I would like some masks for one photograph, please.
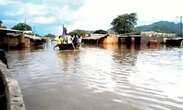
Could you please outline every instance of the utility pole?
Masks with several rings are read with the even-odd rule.
[[[24,21],[24,25],[26,25],[26,17],[25,15]],[[25,26],[24,29],[25,32],[27,30]]]

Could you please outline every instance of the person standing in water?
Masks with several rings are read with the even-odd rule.
[[[57,43],[54,47],[55,50],[56,47],[60,47],[58,46],[64,43],[64,40],[62,36],[61,35],[55,38],[55,39]]]

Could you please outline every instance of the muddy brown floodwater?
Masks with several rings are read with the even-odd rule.
[[[52,48],[39,49],[35,50],[9,51],[7,56],[11,74],[13,78],[17,79],[22,89],[27,110],[183,110],[183,48],[174,48],[160,47],[155,49],[128,47],[122,45],[120,46],[104,46],[100,47],[90,46],[84,46],[78,51],[65,51],[61,52],[52,50]]]

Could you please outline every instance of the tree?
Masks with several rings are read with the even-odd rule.
[[[3,22],[0,20],[0,27],[2,27]]]
[[[89,32],[82,30],[76,29],[78,30],[75,30],[69,33],[69,35],[74,35],[72,36],[76,35],[81,36],[86,36],[84,35],[89,34]]]
[[[2,21],[0,19],[0,28],[6,28],[6,26],[4,26]]]
[[[47,34],[43,37],[46,37],[55,38],[56,36],[52,34]]]
[[[113,26],[112,29],[113,30],[119,34],[129,33],[133,31],[134,31],[134,26],[136,25],[137,21],[137,17],[136,13],[132,13],[130,14],[126,14],[120,15],[114,19],[113,20],[111,24]]]
[[[104,30],[100,30],[102,29],[94,31],[94,34],[107,34],[108,32]]]
[[[16,25],[12,27],[12,29],[24,31],[32,31],[32,27],[24,23],[20,23],[16,24]]]

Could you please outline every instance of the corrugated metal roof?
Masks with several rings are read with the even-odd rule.
[[[23,31],[16,30],[4,28],[0,28],[0,30],[5,31],[14,32],[18,32],[22,33]]]
[[[107,36],[107,34],[92,34],[90,35],[92,36],[83,38],[81,39],[88,40],[97,40]]]
[[[16,33],[7,33],[8,37],[9,36],[17,37],[21,35],[17,33]]]

